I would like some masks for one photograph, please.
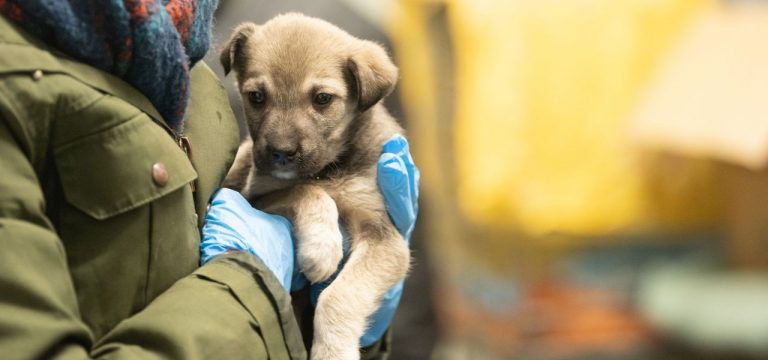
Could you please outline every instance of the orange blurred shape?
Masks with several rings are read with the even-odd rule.
[[[495,353],[504,356],[525,355],[531,357],[557,358],[573,356],[582,353],[629,353],[648,346],[653,338],[649,327],[619,299],[618,295],[610,291],[575,287],[557,281],[544,281],[530,286],[525,290],[519,306],[499,312],[487,309],[459,291],[444,284],[439,289],[440,299],[438,312],[449,337],[468,339],[478,342]]]

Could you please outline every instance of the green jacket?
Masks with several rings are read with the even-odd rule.
[[[208,201],[232,162],[238,143],[238,128],[222,86],[207,66],[201,63],[192,70],[192,95],[184,134],[191,150],[189,158],[148,100],[142,94],[116,77],[69,59],[27,35],[0,16],[0,353],[2,358],[212,358],[301,359],[307,357],[288,294],[258,259],[247,253],[227,254],[199,268],[200,229]],[[379,350],[367,352],[372,357],[385,355]],[[166,175],[152,169],[164,167]]]

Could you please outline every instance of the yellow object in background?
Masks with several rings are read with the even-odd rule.
[[[729,318],[734,329],[748,329],[761,319],[761,307],[744,306],[742,318],[734,318],[727,306],[694,307],[667,290],[689,285],[692,300],[710,275],[661,282],[659,287],[639,275],[667,264],[679,265],[685,257],[722,266],[728,248],[732,263],[746,268],[764,266],[766,213],[760,210],[768,196],[764,127],[749,124],[764,121],[762,95],[765,49],[764,4],[760,2],[693,0],[514,0],[506,1],[434,0],[400,0],[390,28],[401,71],[401,92],[414,156],[422,171],[422,210],[419,221],[433,260],[437,312],[443,336],[435,359],[511,358],[544,359],[588,358],[607,353],[607,358],[698,358],[696,351],[690,356],[652,356],[672,351],[657,339],[681,339],[679,321],[693,319],[717,325]],[[765,344],[762,336],[746,337],[736,330],[722,337],[715,331],[705,335],[709,346],[723,339],[745,350],[748,343]],[[637,310],[638,294],[646,301],[654,326]],[[702,333],[693,331],[693,349],[710,350],[698,342]],[[726,285],[721,293],[738,297],[745,294]]]
[[[392,30],[402,71],[402,95],[408,114],[415,152],[424,173],[424,191],[436,204],[455,207],[454,217],[473,227],[496,231],[509,229],[534,237],[557,233],[587,236],[615,233],[643,225],[657,226],[658,212],[664,212],[663,222],[695,226],[715,221],[717,203],[689,203],[695,192],[711,191],[707,181],[670,190],[652,188],[645,174],[649,173],[629,144],[628,119],[645,87],[650,74],[698,11],[713,4],[707,0],[471,1],[467,0],[425,1],[401,0],[399,13],[394,16]],[[708,166],[701,164],[674,169],[678,184],[710,178]],[[442,15],[446,20],[448,38],[445,44],[436,43],[436,20]],[[453,59],[446,64],[447,54]]]

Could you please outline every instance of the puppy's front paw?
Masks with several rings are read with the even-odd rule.
[[[307,224],[297,233],[298,241],[298,260],[300,269],[311,283],[316,283],[325,280],[335,273],[342,258],[343,254],[342,245],[343,237],[339,229],[337,222],[331,222]]]
[[[353,342],[352,344],[345,347],[336,346],[326,343],[319,343],[316,341],[312,346],[310,360],[360,360],[360,353],[357,345]]]

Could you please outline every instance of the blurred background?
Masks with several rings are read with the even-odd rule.
[[[387,99],[388,107],[406,126],[414,157],[422,172],[420,217],[413,243],[415,260],[393,328],[393,359],[768,359],[768,55],[768,1],[660,0],[386,0],[246,1],[222,0],[217,16],[215,44],[221,45],[235,25],[243,21],[263,22],[277,14],[294,10],[331,21],[354,35],[385,44],[402,72],[397,92]],[[235,113],[243,116],[232,78],[223,79],[216,47],[206,59],[228,85]]]

